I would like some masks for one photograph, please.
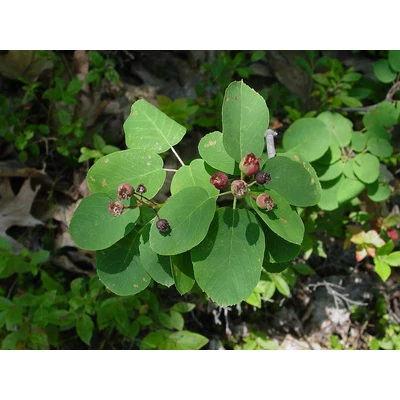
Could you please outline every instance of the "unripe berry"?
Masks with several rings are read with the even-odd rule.
[[[117,190],[118,198],[120,200],[126,199],[125,200],[129,198],[133,195],[134,191],[133,187],[128,183],[124,183],[120,185],[119,186]]]
[[[156,225],[157,229],[161,232],[168,232],[170,230],[170,226],[167,220],[163,219],[159,219],[156,223]]]
[[[270,182],[271,181],[271,177],[269,173],[264,171],[260,171],[255,175],[255,179],[257,183],[262,184],[266,184]]]
[[[260,158],[257,158],[253,153],[249,153],[251,154],[246,155],[241,161],[239,165],[240,170],[246,175],[248,176],[256,174],[259,170],[260,169],[259,162]]]
[[[143,194],[147,192],[147,188],[143,185],[145,184],[139,184],[136,190],[136,192],[142,195]]]
[[[220,190],[221,189],[225,186],[226,186],[228,182],[228,178],[226,174],[222,172],[217,172],[210,177],[210,183],[216,188]]]
[[[275,202],[274,201],[269,195],[265,193],[262,193],[257,197],[256,202],[257,206],[261,209],[265,209],[268,211],[269,211],[275,206]]]
[[[235,197],[240,198],[244,197],[244,196],[248,190],[248,186],[247,183],[241,180],[234,180],[231,185],[231,189],[232,193]]]
[[[117,201],[115,202],[109,202],[109,206],[108,210],[112,215],[117,216],[121,215],[123,213],[124,207],[123,203],[121,201]]]

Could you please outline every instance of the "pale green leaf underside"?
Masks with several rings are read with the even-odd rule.
[[[176,122],[169,117],[153,105],[142,99],[137,101],[132,105],[131,112],[124,124],[124,128],[126,139],[126,146],[133,149],[143,149],[160,153],[164,152],[181,141],[186,132],[186,128]]]
[[[254,153],[259,158],[264,150],[265,144],[264,135],[268,127],[269,121],[269,112],[264,99],[255,91],[241,81],[231,83],[228,87],[226,91],[222,108],[223,142],[226,152],[239,163],[244,156],[250,153]]]

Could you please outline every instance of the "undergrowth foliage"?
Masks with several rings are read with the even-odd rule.
[[[309,162],[317,159],[327,152],[330,144],[330,131],[323,121],[311,118],[305,121],[311,129],[311,134],[319,129],[322,137],[314,147],[310,150],[310,137],[300,132],[291,142],[289,133],[285,151],[270,159],[265,152],[266,142],[265,137],[269,124],[269,111],[264,99],[242,81],[231,83],[225,93],[222,109],[222,132],[212,132],[201,139],[198,148],[201,157],[185,165],[173,147],[181,141],[186,132],[185,128],[144,100],[135,101],[124,127],[128,150],[112,153],[98,160],[87,174],[88,187],[93,194],[83,199],[72,218],[69,231],[78,247],[96,251],[97,271],[100,279],[112,292],[122,296],[134,295],[145,289],[152,279],[168,287],[174,284],[181,295],[190,291],[195,283],[215,302],[222,306],[235,304],[250,297],[259,282],[262,273],[268,273],[272,264],[290,262],[299,254],[304,235],[304,225],[295,207],[306,207],[316,205],[321,199],[321,187],[315,171]],[[152,200],[164,183],[166,175],[160,154],[170,149],[173,151],[182,165],[175,173],[170,186],[171,196],[163,205]],[[232,199],[232,207],[218,207],[218,198],[229,195]]]

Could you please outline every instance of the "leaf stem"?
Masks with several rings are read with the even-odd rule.
[[[164,168],[164,171],[171,172],[177,172],[177,170],[175,169]]]
[[[236,205],[237,199],[238,198],[234,197],[233,202],[233,210],[237,209],[236,208]]]
[[[232,193],[231,191],[227,191],[227,192],[220,193],[214,196],[209,197],[211,198],[215,198],[221,196],[227,195],[228,194],[232,194]]]
[[[181,164],[183,166],[185,166],[184,162],[182,160],[177,153],[173,146],[170,147],[170,148],[178,160]]]

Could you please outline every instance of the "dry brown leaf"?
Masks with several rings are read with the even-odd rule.
[[[0,184],[0,235],[9,241],[14,250],[18,251],[22,249],[22,245],[6,234],[7,229],[14,225],[21,226],[30,227],[43,224],[43,222],[33,217],[30,212],[33,201],[40,188],[39,184],[34,191],[31,187],[30,179],[26,179],[19,192],[16,196],[11,187],[9,179],[4,179]]]

